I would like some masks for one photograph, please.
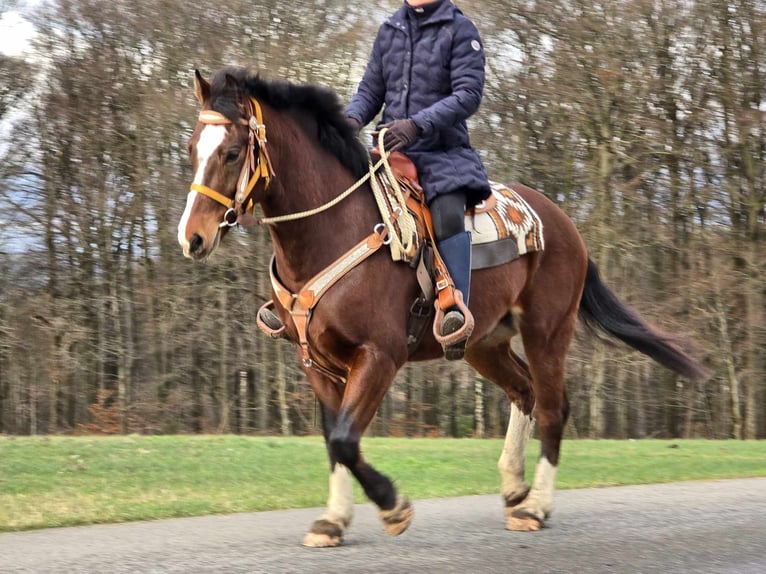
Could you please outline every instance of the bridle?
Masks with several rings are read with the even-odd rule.
[[[375,193],[374,174],[383,167],[388,173],[390,181],[396,182],[388,162],[389,152],[384,149],[383,140],[386,128],[379,132],[379,149],[383,150],[380,160],[375,164],[370,163],[369,171],[343,192],[331,200],[317,207],[299,212],[269,217],[258,218],[254,215],[255,203],[253,197],[258,180],[264,179],[264,189],[268,189],[271,179],[275,174],[267,148],[266,130],[260,104],[255,98],[249,97],[247,101],[247,118],[243,117],[234,122],[219,112],[212,110],[201,110],[197,121],[206,125],[230,125],[237,123],[248,127],[249,139],[247,154],[241,170],[237,185],[237,191],[233,199],[205,185],[192,183],[189,189],[202,194],[227,208],[219,228],[229,228],[239,225],[246,227],[256,224],[275,224],[310,217],[331,208],[339,203],[370,180]],[[256,140],[258,144],[258,155],[256,160],[255,147]]]
[[[247,154],[240,173],[234,198],[229,197],[205,185],[192,183],[189,189],[202,194],[227,208],[219,228],[236,226],[248,218],[252,219],[255,206],[254,196],[256,184],[263,178],[265,190],[269,186],[271,179],[275,174],[267,149],[266,129],[260,104],[255,98],[249,97],[247,101],[246,117],[240,118],[236,123],[247,126],[249,134]],[[230,125],[234,122],[219,112],[212,110],[201,110],[198,121],[206,125]],[[258,155],[254,155],[257,141]]]

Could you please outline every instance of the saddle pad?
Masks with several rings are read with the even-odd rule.
[[[543,226],[539,216],[519,194],[508,186],[495,182],[490,182],[495,204],[485,211],[480,204],[475,215],[466,214],[466,229],[471,232],[472,244],[472,269],[480,269],[494,266],[509,262],[527,253],[544,250]]]

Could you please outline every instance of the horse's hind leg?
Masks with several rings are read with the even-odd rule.
[[[478,372],[502,388],[509,397],[511,404],[511,412],[502,452],[498,462],[498,466],[502,481],[502,496],[505,503],[506,517],[506,525],[508,526],[512,511],[527,497],[530,487],[524,480],[526,446],[530,435],[532,421],[531,414],[534,402],[529,372],[525,363],[510,348],[510,339],[514,332],[498,328],[490,337],[469,348],[466,358]]]
[[[535,321],[533,317],[525,317],[521,327],[525,350],[532,377],[535,401],[537,429],[541,442],[541,455],[536,468],[532,487],[527,498],[512,510],[506,527],[511,530],[538,530],[544,525],[544,521],[552,512],[556,473],[559,461],[560,444],[569,412],[564,377],[566,354],[574,332],[576,320],[576,306],[564,314],[552,332],[545,326],[550,324],[543,321]]]

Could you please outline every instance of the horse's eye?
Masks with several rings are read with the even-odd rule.
[[[241,147],[235,147],[229,149],[226,154],[225,159],[226,163],[231,163],[236,162],[239,158],[241,151]]]

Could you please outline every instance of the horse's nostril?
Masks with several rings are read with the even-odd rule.
[[[195,253],[201,250],[204,242],[202,238],[199,234],[195,233],[190,239],[189,244],[190,252]]]

